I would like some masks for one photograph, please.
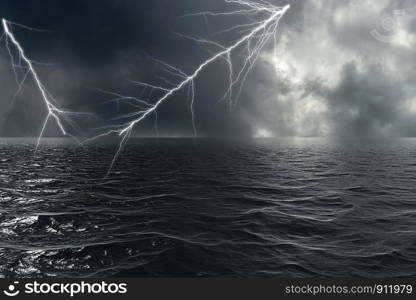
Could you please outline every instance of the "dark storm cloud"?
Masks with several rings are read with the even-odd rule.
[[[386,136],[414,136],[416,131],[408,129],[414,124],[415,113],[414,108],[415,92],[414,88],[415,72],[415,54],[412,39],[412,33],[407,29],[407,25],[415,19],[412,3],[408,1],[389,1],[373,7],[375,11],[380,10],[380,15],[369,13],[367,18],[354,19],[336,24],[332,22],[329,30],[331,35],[343,49],[352,53],[352,58],[347,59],[339,72],[340,78],[337,84],[328,90],[328,92],[324,97],[328,104],[328,115],[332,132],[337,138],[350,137],[369,137],[376,138]],[[394,20],[393,29],[377,26],[387,19]]]
[[[340,137],[377,137],[378,134],[392,134],[392,128],[401,115],[401,107],[405,98],[403,91],[394,78],[390,77],[381,70],[379,66],[371,66],[366,70],[360,72],[357,68],[355,64],[351,63],[344,66],[342,72],[341,80],[335,88],[329,91],[327,95],[330,116],[335,129]]]
[[[197,101],[196,110],[198,130],[204,135],[240,135],[311,136],[320,135],[351,136],[416,135],[414,118],[416,95],[414,87],[416,64],[414,49],[415,20],[409,12],[392,32],[379,27],[384,16],[390,16],[398,9],[414,7],[407,1],[387,1],[281,0],[272,2],[278,5],[291,4],[292,8],[283,19],[277,59],[272,56],[271,48],[267,48],[244,87],[238,106],[231,115],[225,105],[215,105],[226,86],[226,66],[219,64],[209,67],[197,82]],[[238,17],[209,21],[208,25],[202,17],[180,18],[184,14],[206,10],[225,11],[229,5],[221,0],[171,0],[137,1],[133,0],[69,1],[3,0],[0,4],[1,16],[18,23],[50,30],[46,33],[32,32],[16,29],[16,33],[30,57],[38,61],[52,63],[52,66],[37,66],[43,81],[63,107],[76,111],[88,111],[96,113],[98,117],[77,120],[84,128],[93,128],[120,114],[115,105],[103,105],[109,98],[95,90],[100,88],[128,95],[138,95],[138,90],[129,81],[140,80],[163,84],[156,76],[161,71],[148,56],[158,58],[189,72],[212,52],[191,41],[178,37],[176,32],[216,39],[215,32],[243,21]],[[2,135],[37,135],[46,112],[35,86],[29,82],[17,99],[14,106],[10,105],[16,86],[7,52],[0,47],[0,96],[0,131]],[[184,93],[180,93],[161,107],[159,119],[162,135],[189,135],[192,131],[189,108]],[[136,130],[138,134],[153,134],[153,122],[151,120]],[[369,34],[374,28],[391,40],[387,43],[381,42]],[[230,36],[220,41],[228,45],[236,37]],[[57,134],[56,126],[50,126],[48,134]]]
[[[47,33],[29,32],[16,28],[16,34],[30,57],[38,61],[54,63],[51,67],[37,66],[42,79],[48,88],[64,107],[76,111],[82,110],[95,112],[103,119],[115,117],[115,107],[101,105],[107,97],[97,92],[94,88],[100,88],[128,95],[137,95],[137,89],[131,84],[130,80],[155,80],[153,75],[159,71],[151,60],[150,56],[161,59],[190,73],[209,53],[202,47],[187,39],[179,38],[176,32],[206,35],[215,30],[225,28],[217,22],[210,23],[208,29],[203,18],[180,18],[184,14],[205,10],[224,11],[225,5],[223,1],[171,1],[167,0],[145,1],[119,1],[115,0],[95,1],[1,1],[0,8],[2,16],[14,22],[51,31]],[[7,81],[8,91],[1,96],[3,124],[1,132],[5,135],[36,135],[45,112],[36,89],[29,84],[18,98],[14,106],[9,111],[10,95],[11,91],[16,85],[12,79],[6,50],[2,49],[2,69],[3,84]],[[161,128],[165,128],[168,134],[190,134],[190,115],[183,95],[179,94],[169,103],[161,108]],[[212,87],[199,79],[198,84],[198,101],[203,104],[198,106],[197,112],[200,117],[201,131],[219,132],[227,118],[222,112],[216,112],[213,107],[217,99],[213,99]],[[223,72],[223,68],[213,67],[204,75],[205,81],[217,77],[220,85],[226,87],[217,72]],[[227,26],[236,20],[228,20],[222,25]]]
[[[34,27],[52,30],[48,33],[28,33],[23,30],[15,31],[30,57],[38,61],[55,63],[52,67],[37,67],[45,83],[55,96],[66,107],[76,110],[82,109],[93,110],[97,109],[105,116],[110,115],[115,108],[95,107],[102,99],[102,95],[98,95],[94,88],[105,88],[111,90],[125,90],[124,84],[130,80],[138,78],[148,71],[148,64],[144,58],[143,52],[151,53],[156,57],[162,57],[168,61],[177,56],[183,46],[171,47],[174,41],[171,24],[175,24],[178,14],[185,10],[171,1],[107,1],[1,1],[0,10],[7,19]],[[17,128],[29,128],[33,130],[33,124],[39,124],[36,120],[41,116],[43,108],[32,110],[34,114],[32,121],[21,114],[29,102],[40,103],[36,90],[26,91],[17,99],[15,108],[7,115],[7,121]],[[2,94],[2,103],[7,103],[10,98]],[[3,74],[11,73],[11,69],[7,70],[3,64]],[[7,58],[6,51],[2,51],[3,63]]]

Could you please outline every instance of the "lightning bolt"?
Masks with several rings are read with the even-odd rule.
[[[18,26],[28,30],[37,31],[43,31],[38,29],[15,23],[10,22],[3,18],[2,20],[2,24],[6,46],[8,52],[11,59],[13,71],[18,85],[18,89],[14,98],[19,94],[22,89],[24,84],[29,76],[32,77],[40,94],[48,113],[43,123],[40,134],[37,140],[36,149],[38,149],[48,123],[50,119],[54,119],[61,133],[65,136],[70,136],[78,141],[78,139],[67,131],[64,126],[64,121],[68,124],[70,124],[72,128],[77,128],[76,124],[68,117],[71,115],[92,115],[88,113],[77,113],[63,110],[58,108],[57,102],[42,82],[33,64],[40,64],[28,58],[22,46],[13,34],[12,27],[14,26]],[[24,74],[21,80],[19,80],[17,69],[24,69]],[[18,58],[15,58],[11,46],[12,44],[17,52]]]
[[[195,116],[196,90],[196,80],[207,67],[220,61],[226,62],[228,87],[219,102],[228,101],[231,110],[235,106],[248,76],[253,67],[267,43],[271,40],[277,43],[278,26],[281,19],[290,8],[290,5],[279,7],[262,0],[256,2],[249,0],[224,0],[227,4],[241,8],[227,12],[214,12],[208,11],[187,15],[183,17],[195,17],[202,16],[206,21],[211,17],[245,16],[249,22],[231,27],[218,32],[218,35],[229,34],[240,37],[230,45],[224,45],[218,42],[197,37],[179,35],[183,38],[190,39],[205,46],[214,47],[213,54],[200,64],[189,74],[178,68],[160,60],[152,58],[157,64],[162,66],[164,71],[169,77],[158,77],[165,85],[136,81],[131,82],[142,89],[142,95],[138,97],[127,96],[117,92],[99,89],[99,92],[111,97],[107,102],[126,103],[132,108],[132,112],[114,118],[118,123],[96,129],[103,132],[81,142],[82,145],[106,136],[115,134],[120,137],[119,147],[111,162],[107,175],[109,175],[115,163],[132,134],[133,129],[151,116],[155,117],[155,131],[158,132],[157,123],[158,118],[157,113],[159,108],[176,94],[180,92],[185,92],[189,106],[194,137],[198,135]],[[59,108],[57,102],[43,84],[34,66],[35,62],[28,58],[23,48],[12,32],[13,25],[18,26],[31,30],[37,30],[26,26],[10,22],[2,18],[2,24],[4,32],[0,39],[5,38],[7,50],[11,58],[13,69],[18,85],[18,93],[29,76],[34,79],[48,113],[43,124],[37,143],[37,149],[50,119],[54,119],[58,127],[63,135],[70,135],[64,126],[64,122],[74,128],[78,128],[68,116],[83,113],[76,113],[63,110]],[[17,68],[25,69],[25,73],[22,80],[18,81]],[[236,64],[234,58],[242,55],[243,59],[242,63]],[[10,42],[14,47],[18,55],[17,61],[11,48]],[[242,52],[236,53],[239,49]]]
[[[178,68],[159,60],[154,60],[163,66],[165,70],[176,82],[164,78],[160,78],[169,86],[160,86],[149,83],[136,81],[133,83],[151,91],[151,95],[158,95],[153,99],[139,99],[135,97],[122,96],[116,93],[112,93],[117,101],[125,101],[139,103],[141,108],[129,114],[118,116],[117,120],[127,120],[120,124],[107,126],[104,132],[84,141],[86,143],[111,134],[117,134],[121,139],[118,149],[112,161],[107,175],[110,173],[125,144],[131,135],[134,128],[149,117],[156,114],[159,107],[180,91],[186,91],[189,104],[194,135],[197,136],[196,118],[194,109],[196,98],[195,81],[208,66],[219,61],[225,61],[228,67],[228,77],[229,85],[224,95],[219,101],[229,101],[231,107],[235,105],[235,101],[240,95],[247,77],[268,41],[272,39],[276,44],[278,27],[280,20],[290,8],[290,5],[278,7],[264,1],[256,2],[245,0],[226,0],[224,2],[246,8],[229,12],[203,12],[195,14],[186,15],[186,17],[201,16],[205,18],[214,17],[241,15],[252,18],[256,17],[257,21],[246,24],[237,25],[219,33],[231,33],[238,34],[242,36],[231,45],[225,46],[217,42],[199,38],[180,35],[183,37],[191,39],[199,43],[215,47],[217,52],[197,66],[192,73],[188,74]],[[237,68],[233,62],[233,54],[240,48],[245,49],[246,53],[242,65]]]

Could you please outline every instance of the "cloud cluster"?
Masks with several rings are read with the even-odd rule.
[[[329,135],[338,138],[354,137],[361,138],[375,138],[391,136],[415,136],[415,83],[415,33],[414,28],[416,13],[411,2],[401,1],[347,1],[313,0],[304,5],[302,11],[297,11],[292,18],[300,21],[282,32],[280,48],[277,56],[272,53],[266,55],[264,60],[275,67],[274,79],[270,69],[268,89],[274,90],[274,94],[269,90],[262,99],[264,107],[255,118],[262,121],[258,127],[278,135],[318,136]]]
[[[196,113],[199,132],[204,135],[258,136],[312,136],[357,137],[416,136],[416,102],[415,76],[416,8],[412,1],[390,0],[371,1],[348,0],[344,1],[328,0],[274,0],[275,5],[291,4],[292,8],[282,21],[278,49],[267,48],[246,83],[237,108],[230,114],[225,106],[215,105],[226,85],[225,66],[220,64],[210,67],[197,82],[197,98]],[[194,34],[214,39],[222,39],[215,32],[245,21],[237,17],[208,20],[202,18],[180,18],[185,14],[204,10],[225,11],[228,5],[222,1],[187,0],[123,1],[109,0],[99,1],[20,1],[6,0],[1,2],[0,9],[8,20],[52,31],[45,33],[15,31],[30,56],[37,61],[50,62],[52,66],[37,66],[45,85],[66,109],[94,112],[98,118],[79,121],[84,128],[92,128],[103,125],[120,113],[119,107],[106,103],[106,96],[98,92],[97,88],[115,91],[128,95],[138,95],[137,87],[131,84],[131,80],[157,81],[160,68],[150,60],[149,56],[160,58],[189,72],[208,55],[209,51],[189,40],[180,38],[176,33]],[[0,50],[0,106],[0,134],[11,136],[37,136],[45,111],[34,85],[29,83],[11,106],[16,86],[7,53],[3,46]],[[159,120],[161,135],[188,135],[192,133],[189,110],[184,95],[179,94],[161,108]],[[153,121],[149,121],[135,131],[139,135],[153,135]],[[234,37],[230,36],[220,42],[231,43]],[[56,134],[57,130],[50,126],[49,134]]]

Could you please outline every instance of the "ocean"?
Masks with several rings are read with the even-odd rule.
[[[332,141],[317,138],[299,139],[217,140],[209,139],[132,139],[117,161],[111,174],[105,176],[116,149],[116,145],[106,144],[90,145],[84,149],[64,139],[45,139],[35,154],[35,139],[0,139],[0,277],[289,277],[397,277],[416,276],[416,139],[399,139],[384,141]]]

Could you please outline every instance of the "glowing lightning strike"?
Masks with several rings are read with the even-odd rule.
[[[152,93],[157,95],[153,102],[149,99],[143,100],[148,106],[141,109],[135,112],[119,117],[119,120],[126,119],[125,123],[105,127],[109,130],[83,142],[87,142],[112,134],[117,134],[122,138],[117,152],[112,161],[107,176],[110,172],[115,162],[132,133],[135,126],[157,112],[158,108],[172,96],[177,93],[183,90],[187,91],[188,99],[192,116],[192,123],[195,135],[197,135],[195,121],[195,116],[194,107],[196,94],[195,89],[195,81],[200,74],[210,65],[218,61],[223,60],[227,63],[229,86],[221,100],[228,100],[232,107],[233,97],[238,97],[247,78],[262,50],[272,37],[276,44],[277,38],[276,38],[278,26],[281,19],[290,8],[290,4],[283,7],[277,7],[264,1],[259,2],[255,2],[248,0],[224,0],[227,3],[244,7],[246,9],[227,12],[216,13],[214,12],[204,12],[187,16],[202,16],[206,17],[211,16],[216,17],[236,15],[241,15],[252,18],[255,17],[262,19],[248,24],[238,25],[220,32],[223,33],[231,33],[244,35],[236,41],[230,46],[224,46],[217,42],[205,40],[200,38],[186,37],[205,45],[209,45],[216,48],[218,52],[203,62],[189,75],[175,67],[158,60],[156,62],[164,66],[166,71],[174,78],[179,81],[175,83],[163,78],[162,78],[170,87],[159,86],[148,83],[140,82],[135,82],[135,84],[151,90]],[[234,66],[232,58],[233,53],[239,48],[243,48],[247,52],[241,67],[238,69]],[[134,97],[117,97],[118,100],[128,100],[135,99]],[[236,94],[233,92],[237,86]]]
[[[7,49],[12,61],[12,65],[15,76],[18,83],[18,90],[16,95],[20,92],[24,83],[29,75],[32,76],[39,90],[48,112],[48,114],[43,124],[37,143],[36,149],[38,149],[40,142],[50,118],[54,118],[58,126],[63,135],[69,135],[76,139],[65,130],[62,120],[64,120],[73,127],[76,127],[69,118],[66,118],[67,115],[76,114],[76,113],[59,109],[52,103],[56,102],[49,92],[42,83],[37,72],[34,67],[34,62],[27,57],[25,52],[21,45],[17,40],[14,35],[11,28],[15,25],[31,30],[36,30],[23,25],[10,22],[2,18],[2,26],[4,31],[6,44]],[[10,48],[9,41],[14,45],[18,53],[18,65],[15,64],[15,59]],[[26,70],[22,80],[19,83],[16,68],[18,67]],[[25,63],[26,67],[22,66],[22,61]]]
[[[129,113],[113,118],[121,124],[109,125],[101,128],[104,132],[84,141],[83,144],[111,134],[116,134],[121,137],[119,147],[111,163],[107,176],[111,171],[115,162],[129,139],[135,126],[141,123],[150,116],[155,116],[155,129],[157,133],[158,108],[174,95],[182,91],[186,92],[191,114],[191,118],[194,135],[197,136],[197,128],[194,108],[196,97],[195,81],[207,67],[219,61],[224,61],[227,66],[228,77],[227,75],[228,87],[220,101],[228,101],[231,109],[239,97],[247,77],[265,46],[272,39],[277,44],[277,33],[280,20],[290,8],[290,4],[280,8],[262,0],[252,1],[248,0],[224,0],[227,4],[237,5],[245,8],[228,12],[203,12],[186,16],[203,16],[206,21],[210,17],[246,16],[251,21],[246,24],[239,24],[221,31],[217,34],[231,34],[240,37],[231,46],[225,46],[218,42],[196,37],[181,35],[180,36],[214,48],[214,54],[199,65],[189,75],[180,69],[160,60],[154,59],[156,63],[162,66],[164,70],[171,78],[157,77],[166,83],[164,85],[135,81],[132,82],[142,89],[142,95],[138,97],[125,96],[119,93],[98,89],[101,92],[113,98],[106,102],[124,102],[136,110]],[[17,26],[32,30],[38,30],[2,19],[3,33],[0,38],[5,40],[7,50],[11,58],[13,70],[18,86],[17,95],[21,90],[24,83],[30,75],[33,78],[41,95],[48,112],[42,127],[40,135],[37,141],[37,149],[48,123],[51,118],[55,120],[62,134],[71,136],[65,128],[64,123],[69,125],[74,129],[78,128],[68,116],[76,115],[85,113],[76,113],[59,109],[54,98],[41,81],[37,72],[34,67],[35,62],[27,57],[25,51],[12,32],[12,27]],[[235,58],[237,50],[245,50],[238,54],[244,58],[241,63],[235,64]],[[25,72],[22,80],[18,81],[18,73],[17,69],[21,69]],[[16,60],[9,42],[13,45],[18,55]]]

